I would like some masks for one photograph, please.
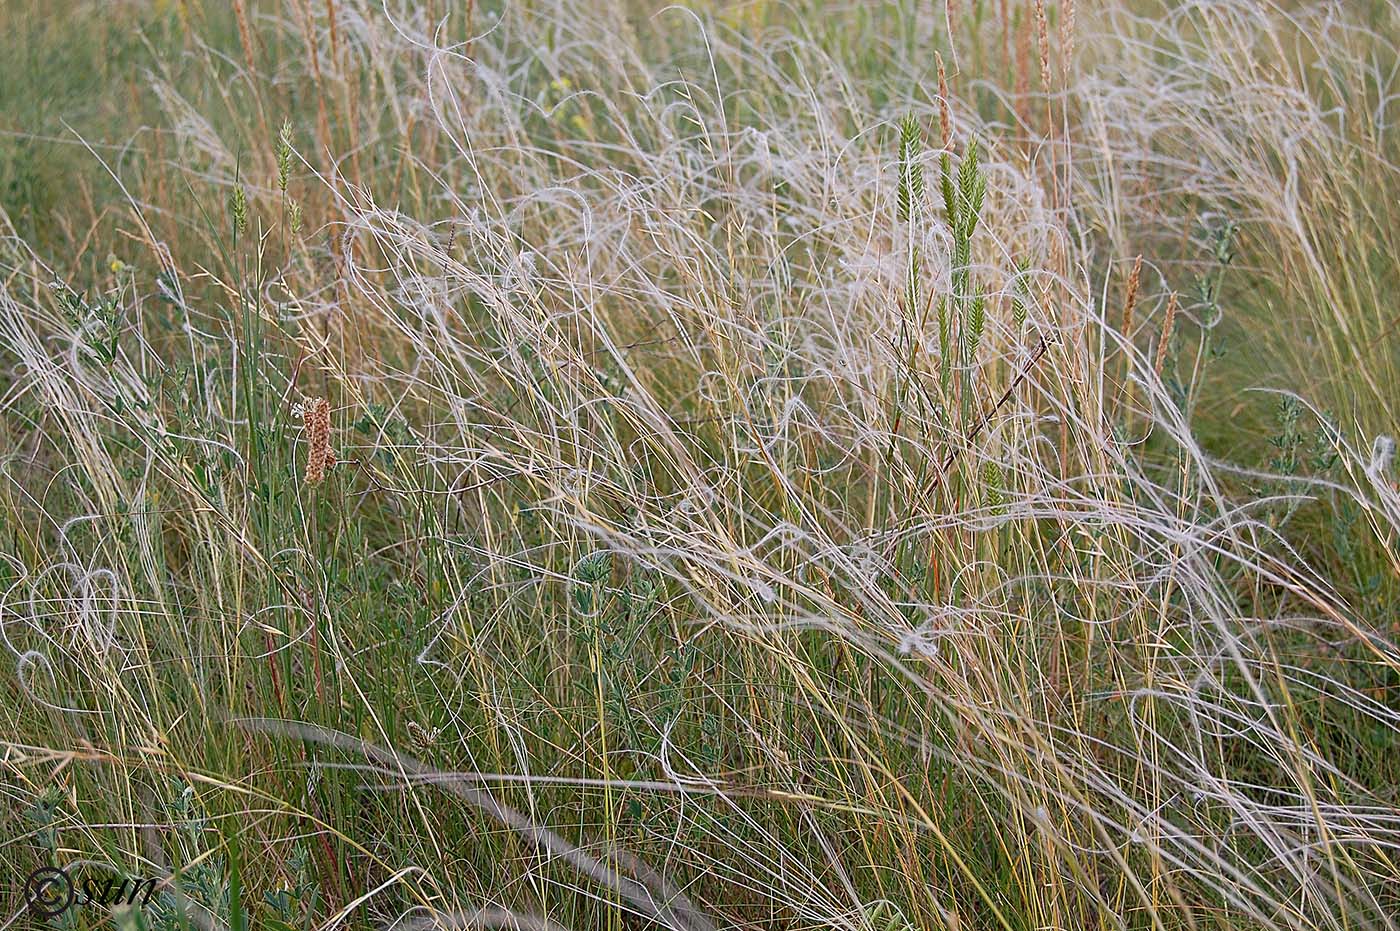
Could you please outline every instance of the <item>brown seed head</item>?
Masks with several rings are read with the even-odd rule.
[[[950,148],[951,136],[951,118],[948,100],[949,94],[945,68],[940,54],[935,52],[938,82],[939,114],[942,147],[946,150]]]
[[[1142,256],[1138,255],[1129,276],[1123,310],[1121,331],[1125,337],[1131,338],[1134,308],[1139,288],[1142,263]]]
[[[1061,64],[1062,80],[1068,87],[1068,77],[1074,53],[1075,25],[1075,5],[1074,0],[1065,0],[1062,10],[1060,26],[1060,39],[1062,59]]]
[[[1049,60],[1048,29],[1044,0],[1035,0],[1035,11],[1040,62],[1040,70],[1042,82],[1042,89],[1048,92],[1051,86]]]
[[[1158,345],[1155,363],[1155,373],[1160,376],[1163,368],[1166,353],[1174,324],[1174,320],[1178,309],[1178,300],[1177,295],[1174,291],[1169,298],[1164,321]]]
[[[240,42],[250,74],[256,71],[253,42],[246,11],[244,0],[233,0],[233,4]]]
[[[309,450],[304,482],[309,485],[319,484],[324,478],[326,470],[336,464],[336,457],[330,443],[330,408],[326,399],[318,398],[307,404],[304,414],[304,429],[309,445]]]

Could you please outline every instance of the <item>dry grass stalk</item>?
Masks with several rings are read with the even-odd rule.
[[[1054,139],[1056,127],[1051,92],[1051,78],[1047,18],[1044,0],[1036,0],[1035,9],[1042,90],[1045,94],[1045,132],[1050,139]],[[1058,154],[1055,145],[1049,147],[1052,204],[1058,209],[1062,204],[1062,196],[1061,181],[1057,171]]]
[[[1029,18],[1023,18],[1017,31],[1015,63],[1016,70],[1014,91],[1018,118],[1027,122],[1026,104],[1030,91],[1030,74],[1031,36]]]
[[[998,0],[999,6],[998,11],[1001,28],[1001,49],[1003,62],[1011,62],[1010,35],[1010,22],[1006,0]]]
[[[320,63],[319,45],[316,38],[314,18],[306,4],[306,0],[297,0],[297,9],[302,30],[303,41],[307,49],[311,66],[311,74],[317,95],[317,119],[318,141],[322,152],[330,150],[331,140],[324,85]]]
[[[332,65],[339,71],[341,64],[339,57],[339,45],[337,23],[337,17],[334,0],[326,0],[326,6],[330,40]]]
[[[177,18],[181,26],[187,42],[193,37],[194,33],[189,6],[186,0],[179,0],[176,6]]]
[[[254,49],[251,31],[249,27],[244,0],[233,0],[233,5],[240,41],[250,75],[257,73],[254,56]]]

